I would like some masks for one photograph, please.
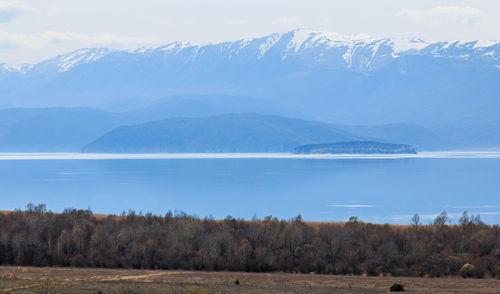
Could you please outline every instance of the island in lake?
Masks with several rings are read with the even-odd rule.
[[[371,141],[353,141],[351,142],[342,142],[319,144],[313,144],[303,145],[295,148],[293,153],[296,154],[417,154],[415,148],[409,145],[403,144],[398,144],[386,143]]]

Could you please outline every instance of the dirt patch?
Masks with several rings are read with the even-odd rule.
[[[211,272],[179,271],[104,269],[7,267],[0,267],[0,293],[142,293],[188,293],[190,289],[203,289],[204,293],[345,293],[388,293],[389,287],[395,283],[401,283],[409,293],[458,293],[469,294],[484,293],[500,293],[500,280],[486,279],[438,278],[440,279],[421,278],[375,277],[276,273]],[[45,278],[52,281],[49,287],[43,288],[42,282]],[[239,284],[234,283],[238,280]]]

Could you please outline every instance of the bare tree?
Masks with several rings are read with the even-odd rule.
[[[418,231],[418,228],[421,224],[421,222],[419,214],[414,214],[411,220],[411,223],[415,230],[416,231]]]
[[[436,217],[434,221],[434,225],[441,226],[441,227],[446,225],[449,221],[449,219],[448,215],[444,210],[441,214]]]

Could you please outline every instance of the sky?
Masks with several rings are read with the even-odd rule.
[[[314,29],[346,34],[363,33],[377,37],[418,37],[429,41],[446,40],[500,40],[500,0],[306,0],[104,0],[0,0],[0,62],[13,64],[32,63],[84,47],[136,48],[146,45],[157,45],[177,41],[189,41],[195,43],[211,43],[263,36],[275,32],[284,32],[298,28]]]

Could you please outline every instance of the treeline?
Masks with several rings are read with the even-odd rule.
[[[466,267],[468,276],[483,277],[500,277],[500,227],[483,224],[478,217],[472,217],[465,212],[458,225],[450,225],[445,212],[437,217],[434,225],[422,225],[417,215],[413,218],[411,226],[399,226],[364,223],[353,217],[346,224],[332,223],[305,223],[300,216],[290,220],[280,220],[270,217],[259,220],[238,220],[229,217],[223,220],[201,219],[182,213],[168,213],[164,216],[139,215],[132,211],[121,216],[96,216],[89,210],[66,209],[63,213],[48,212],[44,205],[29,204],[26,210],[0,214],[0,265],[41,266],[106,267],[154,269],[218,270],[264,272],[275,271],[329,274],[429,276],[433,277],[457,275]]]

